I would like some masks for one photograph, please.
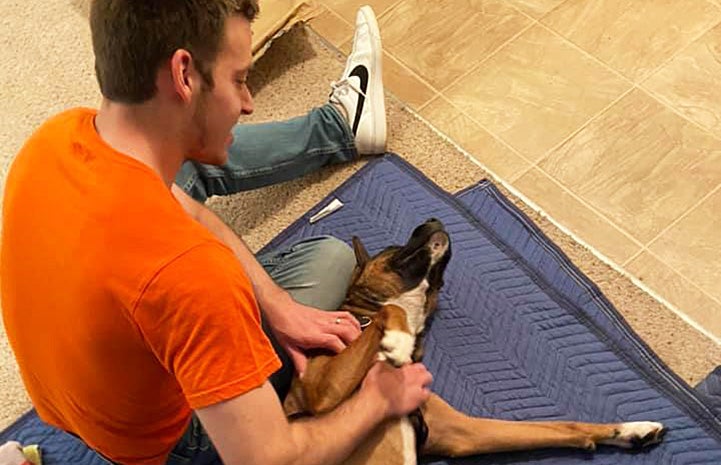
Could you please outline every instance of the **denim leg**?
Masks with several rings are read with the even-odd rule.
[[[189,425],[184,434],[171,452],[166,462],[166,465],[222,465],[219,455],[197,416],[193,413]]]
[[[345,298],[351,275],[356,264],[355,256],[351,247],[343,241],[331,236],[316,236],[298,242],[284,250],[267,253],[256,258],[278,285],[287,290],[295,300],[303,304],[330,311],[337,310]]]
[[[352,248],[342,241],[330,236],[319,236],[310,238],[297,242],[287,249],[262,255],[257,258],[272,278],[292,295],[295,300],[303,304],[330,311],[338,309],[344,299],[356,261]],[[185,433],[171,453],[166,465],[222,465],[218,454],[198,418],[194,414]],[[263,329],[270,339],[283,364],[282,368],[272,375],[270,380],[281,400],[285,398],[293,375],[293,365],[291,359],[278,343],[264,319]]]
[[[192,161],[185,161],[174,182],[199,202],[203,202],[211,195],[227,195],[290,180],[312,172],[326,165],[350,161],[357,156],[353,135],[345,119],[331,103],[311,110],[308,114],[282,122],[258,124],[237,124],[233,129],[234,141],[228,151],[228,162],[222,166],[207,165]]]
[[[269,253],[258,257],[259,261],[276,283],[288,291],[297,302],[317,308],[332,311],[339,308],[344,299],[356,261],[352,248],[345,243],[331,236],[320,236],[303,240],[284,250]],[[292,361],[286,352],[278,343],[264,319],[263,327],[282,362],[282,367],[271,376],[270,380],[281,400],[286,397],[295,370]]]

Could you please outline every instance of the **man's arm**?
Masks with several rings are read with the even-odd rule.
[[[373,367],[364,381],[362,388],[352,397],[327,415],[289,423],[285,417],[276,395],[269,383],[235,398],[197,411],[198,416],[209,434],[225,464],[302,465],[330,465],[339,463],[349,456],[352,452],[370,432],[385,419],[406,415],[426,401],[430,393],[427,387],[432,377],[422,365],[416,364],[397,369],[381,362]]]
[[[301,349],[321,348],[338,352],[342,350],[360,334],[360,329],[356,319],[345,312],[337,312],[331,314],[295,302],[289,294],[274,282],[244,242],[212,211],[192,198],[174,183],[170,190],[189,215],[206,228],[233,251],[243,267],[253,286],[254,293],[261,309],[272,327],[278,340],[292,357],[297,370],[302,374],[306,361]],[[348,324],[339,325],[333,323],[341,315]]]
[[[260,264],[242,239],[238,236],[218,217],[209,209],[191,197],[174,183],[171,188],[173,194],[189,215],[206,228],[231,249],[239,260],[252,283],[256,297],[262,309],[266,312],[272,312],[293,301],[290,295],[275,283]]]

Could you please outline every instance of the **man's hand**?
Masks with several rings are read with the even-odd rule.
[[[356,318],[347,312],[332,312],[319,310],[296,302],[292,298],[284,299],[282,310],[269,311],[266,307],[265,314],[278,341],[289,354],[299,375],[303,374],[307,365],[307,358],[305,351],[311,349],[323,349],[338,353],[359,336],[360,332],[360,326]]]
[[[361,386],[361,390],[371,391],[384,403],[387,417],[399,417],[407,415],[419,407],[428,400],[430,393],[429,386],[433,379],[431,374],[423,364],[419,363],[406,365],[400,368],[394,368],[386,362],[377,362],[369,371]]]

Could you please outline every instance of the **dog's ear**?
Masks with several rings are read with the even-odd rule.
[[[370,259],[370,257],[365,247],[362,243],[359,237],[353,235],[352,239],[353,249],[356,257],[357,265],[362,269]]]

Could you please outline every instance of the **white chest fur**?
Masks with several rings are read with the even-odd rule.
[[[425,323],[425,316],[426,292],[429,286],[427,279],[424,279],[418,286],[404,293],[400,296],[396,298],[388,300],[385,304],[393,304],[403,308],[406,313],[408,326],[413,335],[417,335],[423,328]]]
[[[425,278],[417,287],[408,291],[396,298],[386,301],[385,304],[393,304],[403,309],[406,317],[406,322],[410,332],[395,330],[385,330],[381,345],[382,350],[379,354],[379,360],[390,360],[397,366],[411,363],[415,345],[416,335],[422,331],[425,323],[425,314],[426,292],[429,285]]]
[[[417,458],[415,444],[415,433],[412,425],[407,417],[405,417],[400,420],[400,427],[402,440],[403,456],[403,461],[404,465],[417,465]]]

